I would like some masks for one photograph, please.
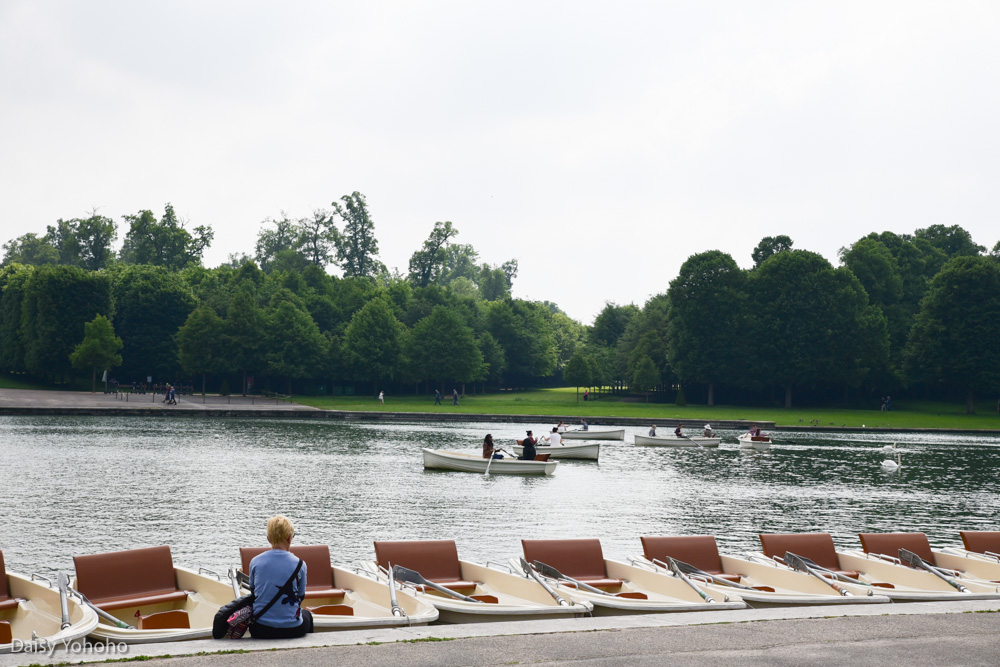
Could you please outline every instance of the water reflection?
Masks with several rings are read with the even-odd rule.
[[[600,462],[561,462],[554,478],[534,478],[423,471],[420,450],[423,446],[477,450],[486,431],[508,449],[527,427],[543,431],[545,424],[395,423],[136,418],[0,417],[0,454],[5,522],[0,523],[0,544],[10,568],[44,573],[72,568],[72,555],[169,543],[179,563],[222,571],[237,560],[239,546],[264,545],[264,521],[278,511],[296,520],[299,543],[328,543],[341,564],[372,557],[374,539],[455,538],[463,558],[500,560],[518,553],[520,538],[599,537],[610,556],[639,552],[640,535],[712,533],[726,552],[756,549],[758,532],[825,531],[841,546],[857,546],[856,532],[922,529],[936,545],[957,543],[957,529],[1000,529],[1000,493],[995,482],[1000,458],[1000,438],[991,436],[797,433],[778,438],[770,451],[739,450],[731,432],[720,449],[635,447],[629,443],[640,428],[628,430],[626,441],[603,444]],[[889,474],[881,469],[884,444],[899,443],[903,468]]]

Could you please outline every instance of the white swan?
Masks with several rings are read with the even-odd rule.
[[[901,466],[901,455],[897,452],[896,456],[896,460],[888,459],[882,461],[881,466],[883,470],[889,471],[893,471],[898,470]]]
[[[891,444],[893,445],[886,445],[881,448],[881,451],[884,453],[890,454],[896,451],[896,443]]]

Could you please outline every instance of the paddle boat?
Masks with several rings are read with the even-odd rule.
[[[479,452],[472,453],[437,450],[422,448],[424,468],[466,472],[486,473],[488,467],[490,474],[548,475],[552,475],[555,471],[557,462],[548,460],[546,454],[539,454],[545,459],[539,460],[538,455],[534,461],[524,461],[510,457],[498,459],[484,459]]]
[[[101,619],[89,635],[95,639],[133,644],[211,638],[214,616],[220,607],[235,599],[234,591],[228,583],[200,575],[194,571],[174,565],[169,546],[159,546],[147,548],[74,557],[76,576],[71,582],[72,588],[97,610]]]
[[[522,540],[524,560],[532,566],[534,572],[550,584],[558,592],[573,600],[593,604],[595,615],[737,609],[745,608],[745,603],[735,592],[715,597],[706,593],[698,584],[664,576],[651,570],[604,557],[600,541],[596,539],[562,539],[558,540]]]
[[[778,567],[772,562],[762,559],[746,559],[720,554],[714,536],[710,535],[641,537],[643,556],[631,559],[635,564],[649,568],[668,576],[679,576],[678,570],[715,597],[736,594],[753,607],[770,606],[848,604],[855,603],[887,603],[890,599],[881,595],[842,596],[832,588],[808,575]]]
[[[526,578],[490,565],[481,565],[459,559],[456,544],[451,540],[429,540],[425,541],[374,541],[376,560],[362,565],[370,575],[384,582],[392,571],[397,583],[419,600],[437,608],[440,621],[446,623],[465,623],[575,617],[589,616],[594,607],[586,601],[576,601],[560,595],[539,580]]]
[[[584,443],[566,443],[558,445],[548,445],[540,443],[536,445],[536,452],[539,454],[549,454],[550,458],[559,459],[598,460],[600,451],[600,444],[596,442],[592,443]],[[519,443],[513,447],[514,454],[518,456],[522,455],[523,449],[520,443],[522,441],[516,441]]]
[[[576,429],[565,431],[561,433],[562,439],[579,440],[597,440],[624,441],[625,437],[625,430],[621,429],[601,430],[590,428],[588,430]]]
[[[933,551],[935,564],[945,568],[961,571],[967,575],[990,581],[1000,581],[1000,531],[960,531],[960,535],[963,541],[963,548],[947,547],[940,551]]]
[[[54,588],[44,577],[26,576],[6,570],[3,554],[0,550],[0,654],[15,652],[45,652],[49,649],[65,646],[86,636],[96,627],[98,620],[96,612],[69,594],[64,573],[59,575],[60,580]]]
[[[763,556],[792,568],[799,570],[855,595],[872,593],[885,596],[896,602],[971,599],[1000,599],[999,585],[964,580],[956,585],[949,584],[944,578],[926,569],[915,569],[901,564],[895,554],[909,547],[920,550],[917,560],[928,558],[932,560],[923,562],[933,568],[933,557],[923,534],[879,534],[859,533],[865,552],[836,550],[831,535],[825,533],[807,533],[803,534],[760,534]],[[891,560],[881,554],[893,553]]]
[[[635,445],[646,446],[689,447],[696,447],[715,448],[719,446],[722,438],[714,437],[693,436],[689,437],[678,437],[672,434],[661,436],[651,436],[635,435]]]
[[[738,440],[741,449],[753,449],[761,451],[768,450],[771,445],[771,437],[768,435],[753,435],[749,432],[739,435]]]
[[[397,627],[415,625],[426,625],[438,619],[438,610],[432,605],[401,589],[398,584],[391,590],[388,582],[379,581],[367,572],[352,572],[332,564],[329,547],[325,545],[297,545],[291,547],[290,552],[304,561],[307,573],[307,588],[302,606],[313,614],[315,631],[325,631],[349,629]],[[270,547],[240,548],[241,569],[232,576],[234,592],[241,596],[249,593],[249,561]]]

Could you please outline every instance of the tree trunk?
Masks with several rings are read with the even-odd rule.
[[[206,390],[205,391],[206,381],[206,375],[204,372],[202,375],[202,389],[203,399],[205,398]]]
[[[243,372],[243,386],[242,395],[245,397],[247,393],[247,372],[245,369]]]
[[[707,404],[709,407],[713,407],[715,403],[714,402],[714,383],[710,382],[708,386],[708,395]]]
[[[576,390],[576,402],[579,403],[579,388],[577,385]]]
[[[96,367],[93,367],[92,372],[92,392],[96,392]]]
[[[785,403],[784,407],[789,410],[792,406],[792,388],[790,384],[785,386]]]
[[[972,415],[970,414],[975,414],[974,399],[974,390],[968,387],[966,397],[966,413]]]

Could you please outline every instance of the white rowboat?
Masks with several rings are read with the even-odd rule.
[[[561,433],[562,439],[585,440],[611,440],[624,441],[625,429],[607,430],[598,430],[594,429],[584,430],[577,429],[575,430],[569,430]]]
[[[490,463],[489,472],[493,474],[544,475],[552,475],[557,465],[557,461],[524,461],[507,457],[503,459],[493,459],[491,465],[489,459],[485,459],[478,453],[457,452],[422,448],[424,469],[435,469],[466,472],[485,473]]]
[[[771,444],[771,437],[766,435],[756,436],[752,436],[748,433],[745,433],[737,437],[741,448],[746,449],[766,450],[770,448]]]
[[[552,459],[570,459],[599,460],[600,443],[580,443],[578,444],[565,444],[553,446],[549,445],[536,445],[536,452],[539,454],[549,454]],[[519,445],[515,445],[513,448],[514,453],[520,457],[524,448]],[[499,460],[494,460],[494,467]],[[493,469],[491,466],[491,473]]]
[[[677,437],[673,435],[665,436],[649,436],[635,435],[635,445],[646,446],[687,447],[707,447],[714,448],[719,446],[722,438],[696,437]]]

